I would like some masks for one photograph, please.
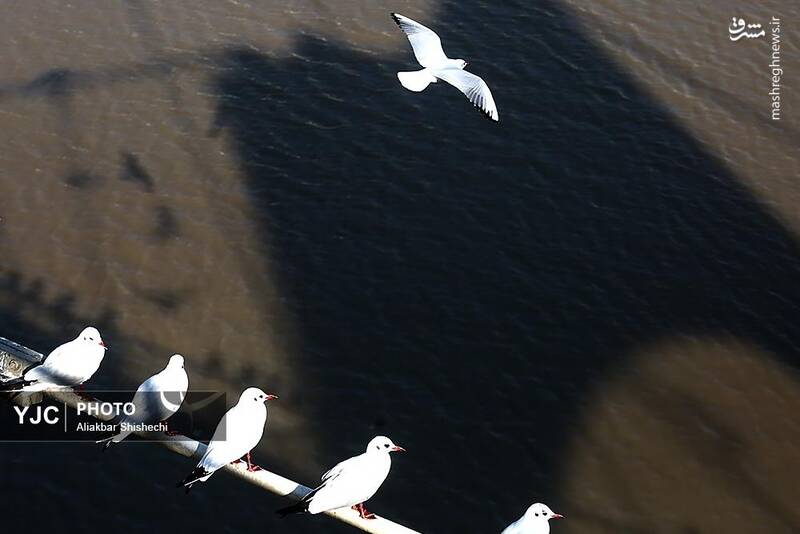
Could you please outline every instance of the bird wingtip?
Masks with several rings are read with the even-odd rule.
[[[489,109],[485,109],[475,104],[475,109],[480,113],[486,117],[494,122],[499,122],[499,113],[495,110]]]

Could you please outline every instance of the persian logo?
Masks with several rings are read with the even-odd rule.
[[[729,31],[729,37],[731,41],[737,41],[742,38],[745,37],[749,39],[753,39],[765,36],[765,31],[759,23],[749,24],[746,23],[743,18],[732,17],[732,22],[728,29]]]

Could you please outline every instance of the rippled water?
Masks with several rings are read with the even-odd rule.
[[[186,355],[192,388],[237,392],[250,383],[281,394],[256,457],[265,466],[309,484],[328,466],[362,449],[372,435],[383,432],[408,449],[369,508],[424,532],[498,532],[537,499],[568,517],[553,532],[796,532],[800,527],[796,506],[800,395],[797,318],[800,290],[798,121],[796,110],[798,6],[778,1],[705,6],[687,2],[471,1],[305,2],[7,2],[2,27],[0,94],[0,334],[46,352],[88,323],[97,324],[111,348],[94,384],[135,386],[176,352]],[[10,528],[88,530],[213,529],[219,531],[350,532],[327,518],[276,519],[271,512],[284,502],[221,474],[187,498],[173,487],[193,465],[152,446],[132,443],[103,454],[88,446],[3,445],[0,477],[6,488],[0,509]],[[407,42],[387,14],[397,10],[438,30],[451,57],[463,57],[492,87],[502,120],[496,125],[479,116],[455,90],[439,84],[418,95],[403,90],[394,75],[415,65]],[[784,121],[769,121],[768,41],[729,41],[727,27],[733,15],[764,23],[777,15],[784,22]]]

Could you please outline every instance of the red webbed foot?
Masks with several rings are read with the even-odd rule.
[[[356,510],[361,518],[366,519],[375,519],[376,515],[368,511],[365,507],[363,503],[359,503],[359,504],[352,506],[352,509]]]
[[[251,454],[249,451],[246,455],[247,469],[248,472],[254,472],[262,470],[262,468],[257,465],[252,463],[251,458]]]

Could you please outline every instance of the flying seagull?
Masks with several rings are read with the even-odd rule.
[[[76,338],[57,347],[40,363],[28,368],[20,378],[8,381],[1,386],[3,390],[16,389],[28,392],[77,386],[81,386],[92,377],[99,367],[105,355],[106,347],[97,329],[93,327],[86,327]]]
[[[535,503],[529,507],[521,518],[504,529],[501,534],[549,534],[550,530],[549,519],[561,519],[563,516],[552,511],[547,505],[540,503]]]
[[[444,53],[439,36],[434,31],[415,21],[397,13],[391,13],[392,18],[408,37],[417,60],[423,69],[418,71],[397,73],[400,83],[407,89],[417,92],[423,91],[430,83],[435,83],[440,79],[452,85],[461,91],[470,101],[473,105],[489,118],[495,121],[499,121],[499,115],[493,97],[489,88],[482,78],[464,70],[468,63],[461,59],[450,59]]]
[[[226,412],[221,419],[203,456],[193,471],[181,482],[176,485],[186,487],[187,494],[195,483],[204,482],[216,471],[228,463],[232,463],[246,457],[248,471],[256,471],[261,468],[251,463],[250,452],[258,444],[262,437],[267,417],[267,409],[265,403],[269,400],[276,399],[277,395],[267,394],[258,388],[250,387],[243,391],[237,404]]]
[[[120,420],[120,432],[97,442],[104,443],[104,450],[113,444],[121,442],[133,431],[128,428],[135,425],[154,424],[167,420],[180,409],[188,389],[188,376],[184,368],[184,357],[176,353],[170,359],[167,365],[163,370],[144,381],[138,388],[132,400],[134,410],[132,414],[123,416]]]
[[[374,495],[387,477],[391,467],[390,452],[405,452],[403,448],[394,444],[387,436],[376,436],[369,442],[365,453],[350,458],[340,463],[321,476],[322,484],[310,492],[299,502],[276,511],[282,517],[295,513],[304,513],[317,514],[334,509],[350,507],[359,512],[360,517],[373,520],[376,516],[366,510],[363,503]]]

